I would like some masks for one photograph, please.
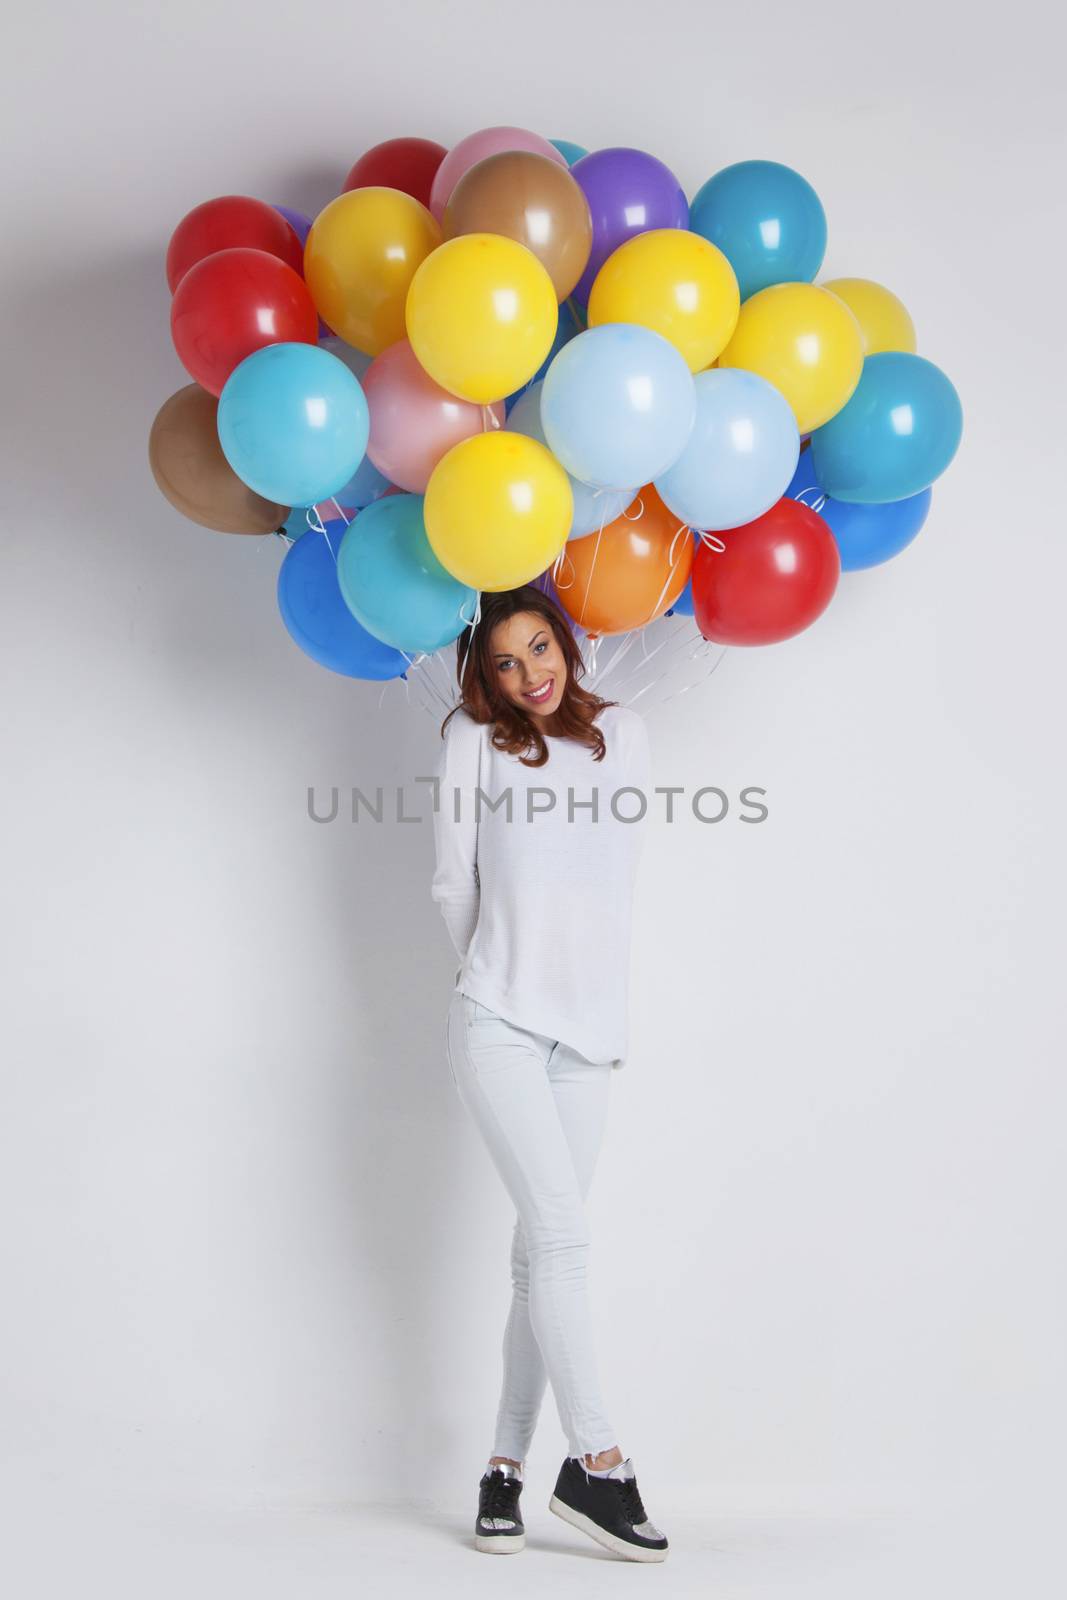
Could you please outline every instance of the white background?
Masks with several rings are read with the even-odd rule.
[[[752,156],[788,161],[813,181],[830,217],[825,276],[870,275],[895,288],[963,399],[966,437],[917,543],[887,567],[846,577],[828,614],[792,643],[729,655],[711,683],[650,715],[658,782],[768,789],[767,825],[658,826],[648,835],[634,940],[632,1058],[620,1074],[593,1196],[593,1294],[605,1393],[651,1510],[675,1543],[663,1581],[743,1593],[830,1592],[846,1551],[864,1560],[862,1592],[1002,1592],[1024,1556],[1052,1589],[1034,1543],[1063,1485],[1063,612],[1063,156],[1058,47],[1038,6],[791,4],[398,4],[61,4],[20,8],[5,93],[3,536],[5,1022],[0,1363],[7,1489],[38,1592],[59,1592],[63,1559],[107,1573],[110,1591],[222,1590],[238,1574],[283,1592],[347,1592],[360,1573],[359,1505],[390,1501],[386,1575],[431,1525],[439,1580],[490,1582],[466,1538],[495,1411],[512,1208],[449,1081],[442,1036],[455,959],[429,891],[430,826],[312,825],[306,786],[409,783],[436,754],[436,724],[417,704],[318,668],[289,641],[274,601],[282,541],[219,536],[180,518],[154,488],[145,443],[157,407],[188,380],[170,345],[164,254],[172,228],[201,199],[237,191],[317,213],[366,146],[404,132],[453,141],[475,128],[508,121],[589,145],[636,144],[668,161],[690,194],[721,165]],[[554,1561],[539,1580],[590,1584],[597,1554],[544,1509],[565,1441],[549,1393],[531,1458],[526,1520]],[[930,1525],[922,1561],[874,1532]]]

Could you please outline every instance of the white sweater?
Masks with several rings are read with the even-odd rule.
[[[479,724],[460,708],[449,722],[435,768],[439,783],[434,820],[436,866],[430,895],[440,906],[461,963],[454,987],[518,1025],[568,1044],[591,1061],[624,1065],[628,1047],[628,998],[633,886],[652,803],[649,737],[643,718],[630,706],[607,706],[597,719],[607,743],[604,761],[597,763],[590,748],[565,737],[548,736],[549,758],[542,768],[532,768],[492,746],[493,723]],[[640,793],[621,792],[612,806],[614,791],[633,785]],[[589,803],[596,798],[597,821]]]

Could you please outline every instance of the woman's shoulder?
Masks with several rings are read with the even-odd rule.
[[[605,707],[600,713],[598,720],[615,730],[620,730],[642,737],[647,737],[647,727],[644,717],[632,706],[617,703]]]

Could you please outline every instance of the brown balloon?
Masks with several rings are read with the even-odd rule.
[[[156,483],[165,497],[184,517],[218,532],[262,535],[277,530],[287,519],[290,509],[262,498],[236,475],[223,453],[217,431],[217,398],[194,382],[173,394],[162,406],[153,423],[149,440],[149,461]]]
[[[473,233],[493,233],[513,239],[530,249],[549,272],[560,302],[572,292],[589,261],[592,245],[592,220],[586,197],[568,170],[543,155],[511,150],[487,157],[473,166],[456,185],[445,211],[442,227],[445,239]]]

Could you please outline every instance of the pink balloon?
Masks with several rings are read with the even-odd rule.
[[[567,161],[550,142],[535,133],[516,127],[500,126],[482,130],[463,139],[448,152],[437,171],[431,188],[430,209],[437,221],[442,221],[445,208],[458,182],[472,166],[490,156],[509,151],[527,151],[545,156],[566,167]]]
[[[367,454],[375,467],[394,484],[411,493],[423,494],[436,465],[453,446],[483,431],[503,427],[507,415],[504,400],[487,407],[457,397],[436,384],[418,362],[406,338],[386,348],[373,361],[361,382],[371,417]]]

